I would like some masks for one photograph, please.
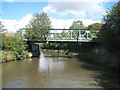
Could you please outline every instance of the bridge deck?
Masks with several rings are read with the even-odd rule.
[[[70,40],[66,39],[68,40],[46,40],[49,42],[93,42],[93,40]]]
[[[98,34],[99,30],[74,30],[64,29],[66,30],[62,29],[51,29],[49,33],[44,37],[47,38],[43,41],[35,41],[38,42],[95,42],[94,38],[95,40],[97,37],[97,32]],[[21,33],[21,36],[24,36],[25,32],[25,29],[24,32]]]

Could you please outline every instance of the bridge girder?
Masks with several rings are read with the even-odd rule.
[[[49,42],[70,42],[68,43],[73,42],[96,42],[93,40],[97,38],[97,32],[98,34],[99,30],[82,30],[74,29],[76,30],[64,29],[51,29],[49,33],[45,35],[47,36],[45,36],[46,40],[44,41],[35,41],[38,42],[44,42],[42,43]],[[22,30],[19,35],[21,35],[25,41],[24,35],[25,33],[25,28],[23,32]]]

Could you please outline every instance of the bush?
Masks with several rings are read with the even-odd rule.
[[[7,52],[7,53],[8,54],[9,51],[12,56],[13,54],[13,60],[23,59],[26,58],[28,53],[27,53],[26,49],[26,45],[22,40],[22,38],[16,35],[10,36],[12,35],[3,35],[3,50]],[[8,57],[9,59],[9,56],[11,55],[7,55]],[[6,59],[7,59],[7,58],[3,58]]]
[[[120,64],[120,61],[119,60],[120,56],[112,55],[106,55],[102,56],[95,53],[92,51],[88,51],[90,52],[84,52],[86,53],[79,54],[79,57],[84,59],[93,63],[97,63],[105,66],[116,70],[119,70],[120,66],[119,68]]]
[[[9,50],[8,52],[4,51],[2,53],[2,59],[1,57],[2,61],[2,62],[9,61],[13,60],[13,55]]]
[[[98,35],[98,39],[100,43],[101,42],[106,46],[107,46],[108,51],[112,53],[119,53],[120,49],[120,1],[118,0],[118,2],[112,7],[110,11],[107,11],[107,14],[104,16],[103,21],[102,29],[100,31]]]

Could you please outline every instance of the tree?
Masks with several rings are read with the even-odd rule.
[[[45,36],[48,32],[49,33],[51,27],[51,23],[50,19],[47,14],[48,13],[41,12],[43,13],[38,14],[40,13],[36,13],[33,18],[30,22],[31,23],[28,25],[26,34],[26,38],[30,40],[45,40]]]
[[[91,30],[101,30],[102,24],[100,23],[94,23],[89,25],[88,25],[86,29]]]
[[[69,29],[84,29],[85,27],[82,22],[83,21],[78,20],[77,21],[73,21],[73,23],[70,27]]]
[[[2,35],[5,33],[6,29],[3,29],[4,25],[3,27],[1,20],[0,22],[0,50],[2,47]]]
[[[115,53],[116,52],[120,52],[120,46],[119,48],[120,44],[120,1],[114,5],[111,10],[107,12],[107,14],[103,19],[103,21],[104,25],[103,23],[102,28],[99,34],[99,38],[101,42],[107,46],[108,50]]]
[[[2,31],[2,26],[3,28],[2,23],[2,22],[0,20],[0,34]]]
[[[0,23],[0,34],[5,33],[3,32],[7,29],[3,29],[4,25],[3,27],[1,20]]]

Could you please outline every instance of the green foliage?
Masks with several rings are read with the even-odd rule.
[[[88,25],[86,29],[91,30],[101,30],[102,26],[102,24],[100,23],[95,23]]]
[[[1,20],[0,22],[0,50],[2,47],[2,34],[5,33],[6,29],[2,28],[5,26],[3,26]]]
[[[0,34],[2,31],[2,26],[3,28],[1,21],[0,22]]]
[[[119,48],[120,44],[120,0],[119,2],[115,4],[112,8],[112,10],[108,11],[106,16],[103,18],[103,23],[105,24],[102,25],[102,29],[99,34],[99,39],[102,43],[106,45],[109,51],[116,53],[117,51],[117,53],[120,52],[120,46]]]
[[[13,60],[13,54],[9,51],[5,52],[7,51],[3,51],[1,52],[2,56],[2,61],[0,62],[9,61]]]
[[[59,34],[63,37],[65,37],[67,34],[67,32],[63,31]]]
[[[99,55],[93,52],[93,51],[89,51],[84,53],[79,53],[79,57],[82,58],[88,62],[100,64],[107,67],[117,70],[119,70],[120,69],[119,65],[120,67],[120,63],[119,59],[120,57],[115,55]],[[118,57],[119,57],[119,58],[118,59]]]
[[[69,29],[84,29],[85,27],[83,24],[83,22],[79,20],[75,21],[73,21],[73,23],[70,27]]]
[[[92,50],[93,48],[92,44],[90,43],[73,43],[68,45],[70,46],[71,44],[71,46],[72,51],[80,53],[84,53]],[[74,48],[73,49],[73,47],[74,47]],[[69,47],[69,48],[70,48],[70,47]]]
[[[65,44],[61,43],[51,43],[49,44],[44,44],[40,47],[43,49],[58,50],[65,49],[67,48],[67,45],[64,43]]]
[[[29,40],[45,40],[45,36],[48,32],[49,33],[51,27],[51,23],[50,19],[47,14],[48,13],[41,12],[43,13],[38,14],[40,13],[36,13],[33,18],[30,22],[30,25],[29,23],[28,28],[26,34],[26,38]]]
[[[13,59],[15,60],[19,59],[23,59],[23,58],[27,57],[26,45],[24,43],[21,38],[22,37],[20,37],[16,35],[13,36],[7,35],[4,34],[3,37],[3,50],[9,52],[11,52],[9,53],[13,55]]]

